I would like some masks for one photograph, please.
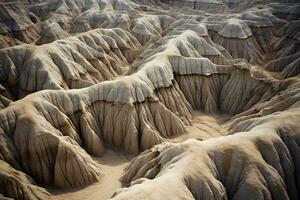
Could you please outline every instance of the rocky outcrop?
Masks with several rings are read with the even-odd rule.
[[[129,62],[131,62],[137,57],[141,47],[138,41],[131,35],[127,32],[120,29],[96,30],[58,41],[45,45],[39,46],[23,45],[0,50],[1,81],[6,83],[12,90],[10,91],[17,99],[34,92],[45,89],[70,89],[83,88],[102,81],[111,79],[125,72]]]
[[[6,36],[0,35],[0,49],[9,47],[21,44],[23,43],[18,40],[13,38],[11,38]]]
[[[70,34],[69,34],[63,30],[61,28],[59,24],[55,22],[52,22],[52,23],[45,25],[42,32],[40,37],[36,42],[37,45],[46,44],[46,43],[50,43],[57,40],[63,39],[70,36]]]
[[[1,178],[0,185],[0,198],[5,200],[8,199],[34,200],[39,200],[50,199],[50,195],[46,190],[35,185],[34,181],[29,177],[25,174],[13,168],[8,164],[1,160],[0,161],[0,180]],[[3,195],[5,196],[1,196],[1,194]]]
[[[299,56],[300,46],[300,36],[299,32],[300,28],[300,21],[296,20],[287,24],[279,30],[279,34],[281,37],[274,45],[274,49],[278,58],[272,60],[266,65],[266,69],[270,71],[277,72],[281,72],[279,77],[286,78],[298,75],[300,72],[299,64],[300,62]]]
[[[205,10],[211,12],[220,12],[220,10],[224,10],[223,11],[228,9],[226,5],[222,1],[214,0],[188,0],[184,1],[176,0],[159,0],[157,1],[142,1],[143,3],[155,5],[159,4],[160,6],[165,7],[170,7],[186,9],[195,10]]]
[[[36,16],[28,11],[23,4],[16,2],[11,2],[7,3],[0,3],[0,14],[1,12],[0,19],[0,33],[1,35],[16,39],[22,41],[26,43],[30,43],[35,40],[38,36],[39,32],[39,27],[32,21],[37,21],[37,20]]]
[[[6,198],[25,199],[48,199],[51,195],[36,185],[69,188],[86,186],[98,181],[106,184],[109,166],[104,155],[107,149],[119,149],[129,157],[136,156],[127,167],[121,180],[124,188],[114,194],[113,199],[293,199],[299,199],[299,125],[299,80],[296,76],[299,70],[297,21],[288,22],[275,16],[276,10],[293,6],[277,4],[263,5],[253,2],[241,3],[252,8],[237,13],[238,7],[230,9],[220,1],[155,1],[103,0],[55,0],[38,2],[25,1],[5,4],[2,18],[7,18],[9,23],[0,37],[0,99],[0,194]],[[193,113],[203,116],[225,116],[226,123],[215,129],[213,123],[198,120],[217,133],[212,135],[198,124],[194,126],[195,119]],[[193,131],[207,132],[205,137],[197,137]],[[15,29],[12,25],[13,20],[19,21],[20,28]],[[12,31],[22,30],[22,37],[16,37]],[[274,72],[269,72],[258,64],[268,62],[266,69]],[[272,56],[273,50],[279,58],[271,61]],[[274,36],[281,38],[273,46]],[[24,19],[19,19],[22,13]]]
[[[292,6],[294,5],[274,4],[276,5],[271,5],[272,7],[272,11],[274,14],[275,15],[281,18],[283,18],[289,20],[298,20],[300,16],[300,6],[296,4],[296,5]]]
[[[132,161],[126,170],[122,179],[123,184],[128,187],[116,192],[113,199],[132,199],[141,198],[154,199],[159,198],[174,199],[222,199],[227,198],[242,199],[298,199],[299,191],[298,183],[299,179],[298,169],[299,139],[298,123],[299,107],[297,89],[300,84],[296,81],[292,83],[282,83],[286,88],[281,94],[262,104],[257,105],[251,110],[237,116],[231,127],[231,135],[210,139],[204,141],[192,140],[177,144],[171,143],[164,143],[144,152]],[[281,98],[289,95],[288,99]],[[285,120],[288,116],[289,120]]]
[[[12,94],[1,84],[0,85],[0,110],[8,106],[14,99]]]
[[[260,10],[253,9],[247,12],[240,14],[234,14],[216,18],[212,17],[207,19],[207,27],[210,33],[212,40],[216,43],[224,47],[231,54],[233,58],[243,58],[253,64],[258,64],[262,61],[263,55],[267,48],[273,36],[273,28],[285,23],[285,21],[279,19],[274,16],[268,9]]]
[[[210,112],[215,112],[219,109],[226,112],[235,113],[243,111],[258,102],[272,97],[272,81],[261,73],[252,71],[247,64],[239,61],[231,61],[233,65],[217,65],[207,58],[199,58],[207,53],[200,47],[206,42],[195,32],[188,30],[177,32],[177,37],[172,33],[158,41],[158,47],[145,51],[133,72],[116,80],[103,82],[83,89],[66,91],[62,90],[45,90],[27,96],[21,100],[10,104],[10,106],[0,112],[2,144],[3,159],[14,167],[21,165],[23,170],[39,182],[46,184],[54,184],[59,187],[76,186],[89,184],[99,179],[100,173],[96,164],[85,151],[96,156],[101,156],[105,149],[105,144],[113,145],[121,148],[129,154],[136,155],[141,151],[149,148],[185,131],[185,124],[189,124],[192,107]],[[231,98],[231,96],[239,96],[239,98]],[[79,174],[75,178],[73,174]],[[209,48],[214,48],[212,44]],[[255,96],[250,92],[255,92]]]

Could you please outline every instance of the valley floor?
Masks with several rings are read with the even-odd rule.
[[[95,183],[89,186],[82,188],[78,188],[67,190],[49,189],[49,192],[53,194],[52,199],[55,200],[63,200],[67,199],[78,200],[86,199],[84,200],[105,199],[109,199],[118,188],[121,188],[121,184],[119,180],[125,167],[130,163],[130,159],[125,157],[121,152],[111,150],[107,150],[104,156],[100,158],[94,159],[101,165],[102,173],[102,177],[101,181]]]
[[[53,195],[52,198],[54,200],[66,200],[64,199],[81,200],[108,199],[112,196],[114,192],[121,188],[121,183],[119,179],[122,175],[124,170],[131,160],[131,158],[127,157],[121,151],[113,150],[107,150],[104,156],[100,158],[95,158],[95,161],[99,163],[101,167],[103,176],[101,181],[95,183],[89,186],[81,188],[59,190],[57,189],[49,188],[48,191]],[[176,136],[168,140],[174,142],[182,142],[186,140],[191,138],[201,140],[205,140],[214,137],[225,135],[227,131],[226,122],[233,116],[227,115],[223,115],[209,114],[198,111],[194,111],[192,120],[191,125],[186,127],[186,133],[182,135]]]

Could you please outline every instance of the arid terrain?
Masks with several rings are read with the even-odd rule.
[[[228,199],[237,200],[300,200],[300,2],[289,0],[77,0],[0,0],[0,200],[100,200],[104,199],[125,200],[177,200],[181,199],[222,200]]]

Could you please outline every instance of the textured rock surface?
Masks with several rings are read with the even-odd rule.
[[[0,197],[1,199],[5,199],[7,198],[1,197],[1,195],[8,197],[7,199],[21,199],[31,200],[32,199],[37,200],[50,199],[50,194],[43,189],[35,185],[34,184],[33,180],[25,174],[13,168],[8,164],[1,160],[0,161],[0,170],[1,168],[0,175],[1,180],[0,183]]]
[[[70,36],[70,34],[69,34],[62,29],[61,28],[59,24],[55,22],[51,22],[53,23],[47,24],[45,25],[42,32],[40,37],[36,42],[37,46],[38,45],[49,43],[60,39],[63,39]]]
[[[0,1],[0,20],[1,18],[0,25],[0,34],[6,36],[13,38],[15,38],[24,42],[29,43],[35,40],[35,39],[38,35],[39,31],[39,28],[35,23],[37,19],[35,15],[28,11],[23,4],[17,2],[1,3]]]
[[[285,89],[266,102],[255,106],[251,109],[236,116],[232,122],[228,136],[205,140],[206,141],[189,140],[183,143],[175,144],[170,143],[157,146],[143,153],[131,162],[122,178],[123,185],[131,186],[117,192],[114,199],[140,198],[155,199],[161,197],[168,199],[178,198],[191,199],[222,199],[226,198],[235,199],[246,198],[267,199],[299,199],[299,189],[298,183],[299,179],[298,168],[299,140],[298,121],[299,113],[298,90],[299,82],[295,81],[288,83],[282,83]],[[156,193],[150,192],[155,188]],[[282,98],[289,95],[287,99]]]
[[[99,194],[109,189],[114,199],[299,199],[299,117],[300,113],[299,50],[299,5],[272,3],[268,4],[257,1],[220,1],[210,0],[188,1],[167,0],[155,1],[103,0],[70,0],[26,1],[0,3],[0,91],[0,198],[29,199],[55,199],[68,188],[80,190],[94,183],[107,185],[96,190]],[[122,151],[129,163],[120,180],[123,187],[118,189],[120,170],[116,175],[113,170],[127,163],[107,162],[107,152]],[[218,128],[210,120],[226,115]],[[63,199],[75,199],[66,195]],[[79,195],[78,199],[89,197]],[[41,187],[49,188],[49,193]],[[200,116],[196,121],[196,113]]]
[[[277,52],[276,53],[278,57],[278,58],[271,61],[266,65],[266,69],[270,71],[281,72],[280,75],[282,78],[286,78],[298,75],[300,72],[300,21],[296,20],[289,23],[280,29],[278,34],[281,36],[279,40],[274,44],[274,48]]]
[[[62,89],[83,88],[102,81],[111,79],[125,72],[128,65],[138,54],[141,47],[138,41],[127,32],[120,29],[112,29],[102,30],[98,29],[72,37],[63,40],[59,40],[49,44],[40,46],[26,45],[22,45],[11,48],[0,50],[1,81],[5,82],[11,89],[16,98],[21,98],[33,92],[45,89]]]
[[[208,28],[213,41],[222,46],[225,47],[234,58],[243,58],[247,60],[253,64],[260,64],[263,56],[273,36],[273,32],[276,27],[285,23],[285,21],[277,18],[273,15],[269,9],[263,9],[261,10],[253,9],[237,14],[227,15],[215,18],[208,19]]]

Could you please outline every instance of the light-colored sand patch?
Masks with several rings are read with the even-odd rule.
[[[203,112],[195,111],[194,110],[191,126],[187,126],[186,129],[187,129],[187,133],[171,139],[170,141],[175,142],[181,142],[192,138],[194,139],[205,140],[209,138],[216,137],[223,135],[227,132],[227,130],[225,122],[229,120],[232,117],[229,115],[224,115],[208,114]]]
[[[122,186],[119,180],[123,172],[123,170],[128,164],[130,160],[120,152],[116,152],[111,150],[107,150],[107,151],[103,157],[94,159],[101,165],[102,178],[100,182],[97,182],[87,187],[67,190],[62,190],[52,189],[48,190],[53,194],[52,200],[64,200],[68,199],[77,200],[82,200],[109,199],[116,190]]]
[[[50,189],[48,190],[53,194],[52,200],[63,200],[67,199],[78,200],[84,199],[87,200],[104,199],[108,199],[112,196],[114,192],[121,188],[120,178],[122,175],[124,168],[130,163],[130,158],[128,158],[120,152],[115,151],[111,150],[107,150],[104,156],[100,158],[95,158],[95,161],[99,163],[101,167],[101,171],[103,176],[100,182],[95,183],[87,187],[66,190]],[[192,125],[187,127],[187,133],[174,138],[170,139],[170,141],[175,142],[179,142],[184,141],[188,139],[193,138],[201,140],[205,140],[212,137],[217,137],[226,133],[227,129],[224,123],[232,117],[228,115],[214,115],[201,112],[195,110],[193,113]]]

